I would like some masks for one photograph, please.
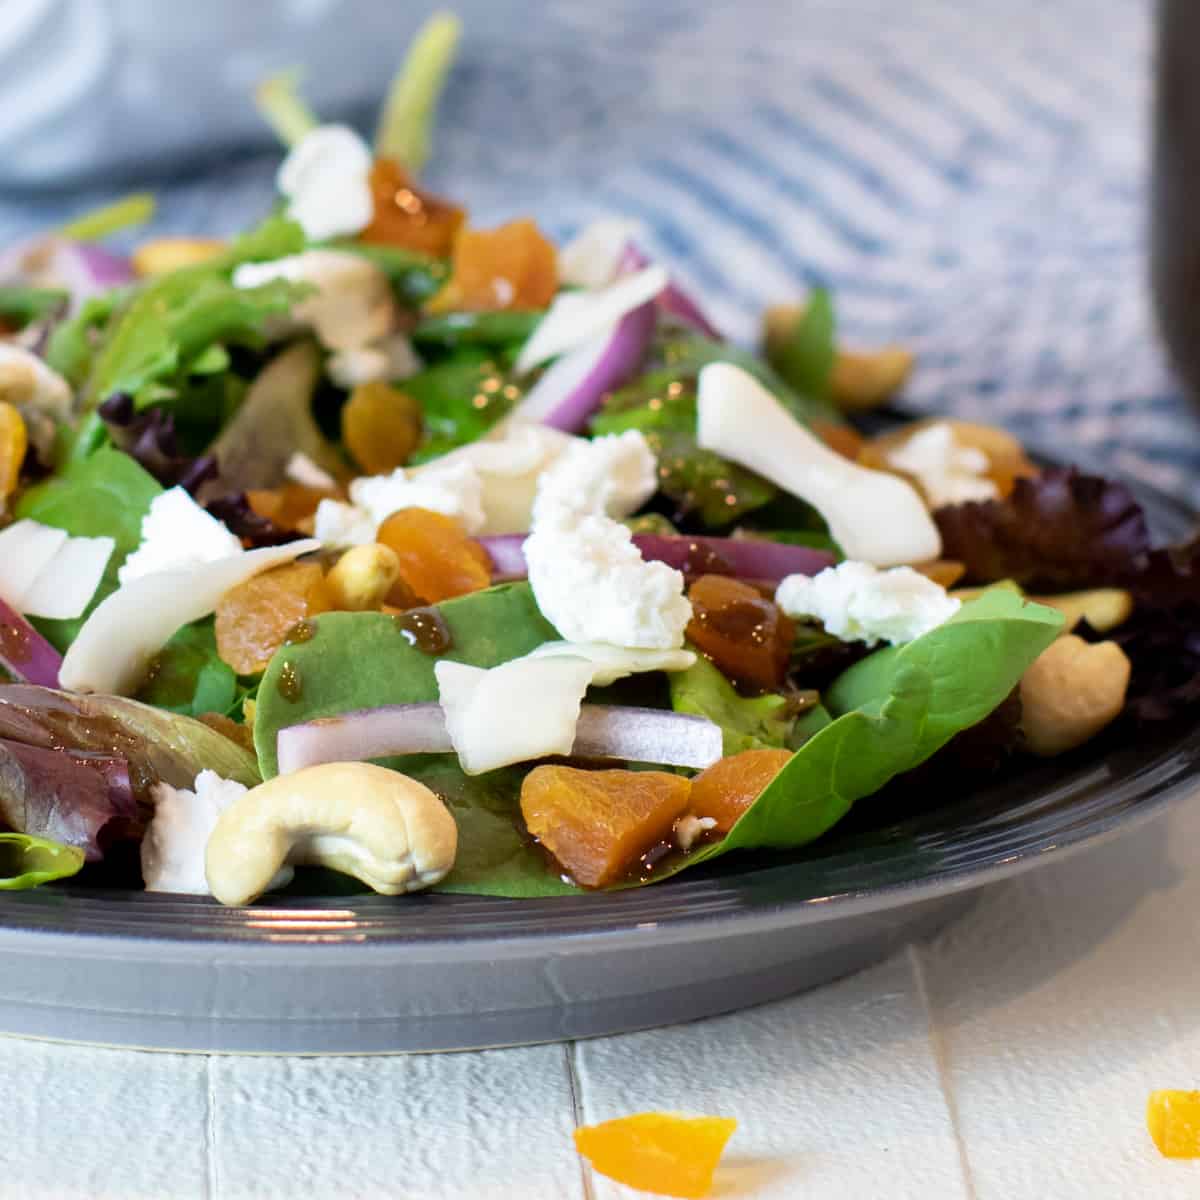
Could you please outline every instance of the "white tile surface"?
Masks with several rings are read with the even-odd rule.
[[[284,1197],[401,1200],[622,1200],[637,1195],[584,1169],[571,1144],[572,1126],[654,1107],[733,1115],[741,1122],[718,1176],[717,1196],[742,1200],[1182,1200],[1200,1196],[1200,1164],[1166,1162],[1145,1133],[1144,1104],[1152,1088],[1200,1083],[1200,801],[1107,846],[985,892],[976,908],[935,942],[825,989],[761,1008],[690,1025],[576,1044],[471,1054],[360,1059],[210,1058],[98,1050],[0,1039],[0,1200],[235,1200]]]

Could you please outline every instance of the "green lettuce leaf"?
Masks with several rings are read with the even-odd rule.
[[[157,482],[129,456],[111,447],[103,447],[87,459],[69,462],[59,474],[28,490],[17,505],[16,515],[65,530],[73,536],[111,536],[117,543],[96,593],[82,617],[70,620],[36,620],[37,628],[60,650],[66,650],[93,609],[118,587],[117,569],[140,542],[142,520],[154,498],[163,491]]]
[[[783,696],[774,693],[754,698],[742,697],[716,666],[701,654],[697,654],[696,664],[684,671],[672,673],[669,678],[672,707],[677,712],[704,717],[720,725],[723,731],[723,753],[727,756],[751,749],[780,748],[787,746],[793,722],[787,713],[788,704]]]
[[[43,884],[75,875],[84,865],[85,855],[82,849],[21,833],[0,832],[0,890],[27,890]]]
[[[824,401],[829,398],[831,377],[836,356],[835,317],[831,296],[826,289],[816,289],[791,326],[780,337],[768,337],[766,347],[768,362],[788,384],[802,394]]]

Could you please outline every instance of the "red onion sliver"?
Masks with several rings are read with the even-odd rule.
[[[634,535],[633,541],[647,561],[662,561],[690,576],[708,573],[730,574],[737,577],[777,583],[791,574],[814,575],[835,563],[835,557],[827,552],[806,547],[750,538],[693,537],[649,534]]]
[[[0,253],[0,280],[13,280],[63,288],[70,292],[73,306],[112,287],[132,282],[135,277],[129,262],[97,245],[79,243],[59,237],[40,237],[13,244]]]
[[[449,753],[453,750],[440,703],[423,703],[361,710],[285,728],[277,736],[278,770],[283,774],[328,762],[357,761],[418,753]],[[703,718],[663,710],[612,706],[582,705],[573,752],[577,756],[703,768],[722,757],[722,733],[719,726]]]
[[[0,664],[20,681],[57,689],[59,685],[59,670],[62,660],[57,650],[22,616],[0,599]]]
[[[577,726],[573,754],[580,757],[606,758],[701,769],[710,766],[722,757],[723,735],[720,725],[704,718],[665,710],[615,706],[583,705]]]
[[[724,337],[705,315],[697,303],[671,281],[656,298],[655,304],[661,311],[675,317],[704,336],[717,341],[723,341]],[[630,271],[643,269],[651,260],[631,243],[625,251],[621,266],[621,270]]]
[[[834,556],[822,550],[749,538],[728,538],[699,536],[638,534],[632,540],[647,561],[662,561],[690,576],[706,573],[723,573],[754,580],[776,583],[791,574],[814,575],[835,563]],[[526,534],[487,535],[479,539],[491,557],[497,582],[525,578],[527,574],[522,548]]]
[[[570,433],[581,432],[590,417],[601,405],[606,394],[625,383],[643,363],[654,333],[656,317],[654,303],[648,302],[632,310],[619,320],[610,332],[592,339],[563,356],[546,371],[510,416],[510,420],[536,422]]]

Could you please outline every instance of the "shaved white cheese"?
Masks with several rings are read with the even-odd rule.
[[[961,444],[951,424],[939,422],[916,432],[887,455],[887,464],[914,477],[920,485],[931,508],[971,501],[984,501],[999,498],[999,488],[987,475],[990,465],[987,454],[976,447]]]
[[[66,542],[68,537],[65,531],[25,518],[0,531],[0,595],[11,607],[22,612],[26,595],[38,577]]]
[[[289,200],[288,214],[300,224],[309,240],[320,241],[339,236],[357,234],[371,222],[374,205],[369,176],[373,162],[371,150],[359,135],[346,125],[320,125],[306,133],[290,151],[279,167],[276,178],[277,189]]]
[[[700,370],[698,397],[698,444],[752,470],[816,508],[848,558],[882,566],[928,561],[940,556],[942,539],[920,496],[909,483],[895,475],[864,468],[838,455],[804,428],[765,387],[744,370],[729,363],[713,363]]]
[[[276,280],[310,284],[316,292],[295,304],[286,328],[311,327],[322,345],[332,350],[349,350],[374,343],[392,332],[396,322],[395,302],[387,276],[379,267],[360,255],[331,249],[313,249],[268,262],[240,264],[232,276],[235,287],[249,289]]]
[[[866,563],[847,561],[822,571],[815,576],[791,575],[782,580],[776,592],[776,603],[791,618],[815,618],[830,633],[844,641],[861,641],[873,646],[881,642],[900,644],[910,642],[949,620],[961,608],[961,601],[948,595],[938,583],[906,566],[881,571]]]
[[[446,719],[447,728],[464,773],[478,775],[506,765],[550,755],[568,755],[574,743],[582,700],[593,673],[593,664],[583,659],[550,657],[542,659],[522,658],[488,670],[444,660],[434,665],[440,700]]]
[[[11,607],[28,616],[62,619],[72,619],[81,615],[94,595],[115,546],[113,538],[71,538],[65,531],[25,518],[0,531],[0,597]]]
[[[64,688],[75,691],[125,694],[141,684],[150,661],[177,629],[211,614],[227,591],[261,572],[320,548],[318,541],[307,539],[281,546],[249,551],[184,570],[162,571],[134,579],[106,598],[89,616],[64,658],[59,677]]]
[[[561,248],[558,254],[559,277],[564,284],[591,289],[605,287],[617,276],[627,249],[641,231],[637,222],[619,218],[607,217],[593,221]]]
[[[224,524],[205,510],[182,487],[174,487],[155,497],[141,524],[142,542],[118,570],[119,582],[124,585],[142,577],[165,571],[179,571],[227,558],[239,556],[244,552],[241,542]]]
[[[326,373],[334,384],[347,390],[368,383],[401,381],[420,371],[422,365],[408,337],[398,331],[368,345],[341,350],[331,355],[326,362]]]
[[[590,686],[606,686],[630,675],[655,671],[673,672],[686,670],[695,664],[696,654],[686,650],[656,650],[634,649],[601,643],[588,643],[557,641],[542,644],[525,657],[534,659],[558,657],[581,658],[593,664]]]
[[[19,608],[25,615],[43,618],[70,620],[81,616],[94,596],[115,548],[115,541],[112,537],[72,538],[66,540],[49,564],[39,572],[26,592]]]
[[[602,334],[628,313],[656,297],[669,283],[668,273],[660,266],[652,266],[619,278],[604,288],[585,292],[564,292],[559,294],[518,355],[515,365],[517,374],[525,374],[541,364]]]

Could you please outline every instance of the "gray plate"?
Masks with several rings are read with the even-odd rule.
[[[839,830],[799,855],[732,857],[711,869],[639,891],[526,901],[451,896],[306,898],[246,909],[227,909],[201,899],[63,887],[0,895],[0,1033],[171,1050],[291,1053],[357,1053],[478,1048],[604,1034],[705,1016],[782,996],[853,971],[940,926],[965,906],[977,888],[1126,831],[1200,788],[1200,720],[1136,743],[1094,746],[963,798],[926,797],[924,811],[895,821],[887,798],[863,801]],[[1138,492],[1161,535],[1180,536],[1192,522],[1190,512],[1160,494]]]

